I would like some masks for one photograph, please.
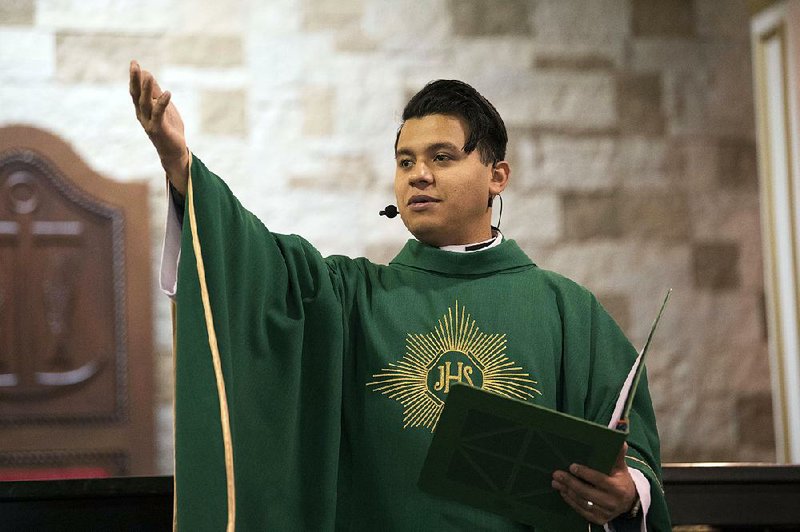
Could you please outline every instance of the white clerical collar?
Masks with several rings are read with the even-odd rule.
[[[489,239],[480,242],[464,245],[449,245],[440,247],[441,250],[454,252],[465,253],[478,251],[488,249],[498,245],[503,241],[503,236],[498,229],[492,228],[493,236]]]

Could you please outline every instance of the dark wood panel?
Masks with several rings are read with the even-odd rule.
[[[83,530],[117,530],[151,532],[172,531],[173,493],[172,477],[124,478],[96,480],[66,480],[11,482],[0,482],[0,532],[8,532],[24,530],[46,530],[52,532]]]
[[[0,128],[0,362],[0,464],[29,452],[58,458],[66,473],[90,466],[82,461],[71,465],[69,457],[99,456],[108,449],[119,449],[129,460],[123,472],[98,461],[95,470],[152,475],[154,463],[153,378],[148,190],[144,183],[121,183],[102,177],[87,166],[64,141],[41,130],[19,126]]]
[[[111,529],[167,531],[172,528],[173,477],[148,477],[144,478],[129,478],[27,482],[0,482],[0,530],[44,529],[48,530],[99,529]],[[666,465],[664,469],[665,488],[674,525],[704,525],[715,531],[762,532],[780,530],[800,530],[800,511],[797,503],[800,499],[800,466],[754,465]]]
[[[750,527],[755,530],[775,529],[800,530],[800,465],[734,464],[719,465],[705,464],[685,464],[664,466],[664,478],[667,498],[674,524],[679,525],[708,525],[721,528]]]
[[[47,158],[21,148],[0,154],[0,221],[17,227],[15,241],[5,244],[4,261],[15,282],[13,303],[7,303],[7,312],[15,317],[9,333],[13,342],[3,356],[12,369],[3,375],[0,384],[0,422],[28,422],[38,419],[61,419],[122,418],[125,414],[125,360],[128,355],[123,345],[125,286],[123,280],[125,264],[123,233],[125,214],[122,208],[106,204],[80,190]]]

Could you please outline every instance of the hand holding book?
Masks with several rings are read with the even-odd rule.
[[[601,526],[622,514],[629,513],[637,501],[637,491],[625,460],[628,445],[624,442],[609,475],[580,464],[571,464],[568,472],[557,470],[553,475],[552,487],[560,493],[564,501],[586,520]]]
[[[624,442],[612,470],[608,475],[580,464],[572,464],[569,468],[569,472],[559,470],[554,472],[552,485],[561,495],[565,502],[588,521],[600,525],[604,524],[622,514],[630,513],[638,502],[636,487],[625,462],[628,444]],[[671,288],[666,294],[658,314],[652,325],[644,346],[633,366],[622,388],[609,426],[625,433],[628,429],[630,411],[632,407],[634,394],[644,367],[643,359],[648,349],[656,328],[672,292]]]

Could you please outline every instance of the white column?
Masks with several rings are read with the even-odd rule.
[[[755,90],[758,125],[759,171],[761,186],[761,202],[765,281],[768,320],[776,446],[776,455],[779,462],[800,462],[800,321],[800,230],[800,159],[799,127],[800,89],[797,64],[800,56],[800,0],[780,1],[753,17],[751,25]]]

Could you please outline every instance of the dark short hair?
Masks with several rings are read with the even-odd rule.
[[[402,119],[403,123],[398,130],[395,145],[395,151],[403,124],[410,119],[436,114],[448,115],[460,118],[467,124],[466,141],[462,149],[466,153],[472,153],[477,147],[482,164],[494,164],[505,159],[508,136],[503,120],[493,105],[470,85],[458,80],[437,80],[430,82],[412,97],[403,110]]]

